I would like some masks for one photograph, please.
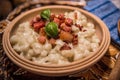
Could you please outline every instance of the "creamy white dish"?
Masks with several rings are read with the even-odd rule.
[[[76,10],[72,12],[66,12],[63,14],[57,14],[51,13],[49,9],[47,9],[40,13],[41,14],[36,16],[30,21],[32,22],[24,22],[20,24],[19,25],[15,33],[15,34],[10,37],[10,41],[14,50],[19,53],[20,56],[29,60],[35,62],[39,64],[67,64],[84,58],[90,55],[97,50],[98,46],[99,48],[100,41],[96,33],[96,31],[94,23],[88,21],[86,16],[84,15],[80,12]]]

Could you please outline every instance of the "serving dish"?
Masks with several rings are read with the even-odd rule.
[[[56,5],[54,6],[48,6],[34,9],[27,12],[23,13],[13,20],[8,26],[5,30],[3,37],[3,47],[7,55],[14,63],[23,68],[29,71],[40,75],[51,76],[63,76],[73,74],[85,70],[96,63],[99,59],[100,60],[107,50],[110,43],[110,34],[108,29],[104,23],[97,17],[90,13],[84,10],[74,7],[64,6],[60,6]],[[20,57],[13,49],[10,43],[10,36],[14,33],[17,28],[17,24],[18,25],[23,22],[28,21],[30,21],[32,17],[36,15],[41,11],[49,8],[52,12],[57,13],[63,13],[67,11],[69,12],[70,11],[77,10],[84,14],[86,17],[87,15],[88,20],[92,21],[95,24],[96,28],[96,32],[98,36],[101,41],[100,46],[96,52],[95,52],[91,55],[81,60],[76,61],[66,65],[53,65],[55,64],[49,65],[43,65],[37,64]]]

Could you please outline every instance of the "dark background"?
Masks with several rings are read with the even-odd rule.
[[[13,9],[26,1],[28,0],[0,0],[0,21],[6,18],[7,16]]]

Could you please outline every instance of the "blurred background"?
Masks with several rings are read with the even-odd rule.
[[[0,20],[7,18],[6,17],[13,9],[26,1],[28,0],[0,0]]]
[[[52,1],[52,2],[57,1],[80,1],[78,2],[82,1],[86,1],[88,0],[0,0],[0,20],[1,20],[5,19],[10,12],[15,8],[23,3],[27,2],[28,1],[28,2],[31,1],[37,1],[44,2],[42,3],[48,2],[48,3]]]
[[[23,3],[27,1],[30,1],[30,0],[0,0],[0,21],[6,18],[9,13],[10,13],[12,10]],[[120,0],[111,0],[114,4],[118,4],[117,7],[119,7],[120,8]],[[63,1],[88,1],[88,0],[63,0]],[[40,0],[40,1],[54,1],[54,0]],[[32,1],[37,1],[37,0],[32,0]],[[58,1],[58,0],[55,0],[55,1]],[[62,0],[60,0],[61,2]],[[101,0],[102,1],[102,0]],[[104,1],[104,0],[103,0]]]

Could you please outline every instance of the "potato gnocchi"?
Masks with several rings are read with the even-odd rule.
[[[29,60],[35,62],[39,64],[68,64],[77,60],[83,59],[83,58],[88,56],[92,54],[95,50],[96,51],[99,46],[100,42],[100,41],[97,35],[96,36],[95,26],[93,23],[88,21],[86,16],[84,15],[80,12],[76,10],[72,12],[65,12],[64,17],[66,19],[71,20],[73,21],[72,25],[71,23],[68,22],[67,24],[65,23],[66,26],[70,24],[71,30],[71,32],[64,30],[64,28],[60,31],[63,31],[67,33],[72,33],[72,35],[73,37],[71,43],[69,40],[68,42],[63,40],[58,37],[57,38],[53,38],[50,41],[51,37],[48,36],[45,40],[45,42],[42,42],[43,39],[44,41],[44,37],[42,40],[41,37],[39,42],[38,38],[40,36],[44,33],[42,32],[36,32],[36,29],[33,28],[30,22],[24,22],[19,25],[17,29],[15,34],[10,37],[10,41],[14,50],[18,53],[19,53],[20,56]],[[61,19],[57,16],[59,16],[59,14],[56,14],[54,18]],[[64,24],[60,23],[58,24],[60,25],[64,25]],[[59,35],[60,32],[58,32],[58,36],[62,35],[61,34]],[[78,36],[73,36],[75,35],[77,35]],[[45,23],[44,27],[46,25]],[[60,30],[59,28],[58,31]],[[46,37],[46,35],[44,36]],[[51,15],[52,17],[52,14]],[[34,24],[33,25],[34,27]]]

